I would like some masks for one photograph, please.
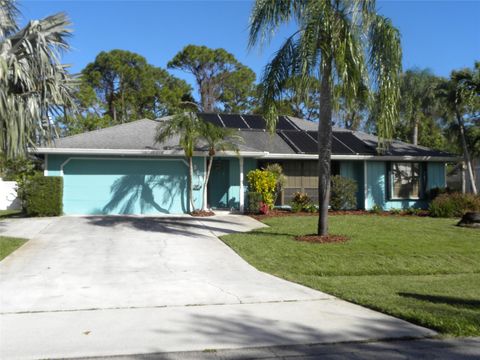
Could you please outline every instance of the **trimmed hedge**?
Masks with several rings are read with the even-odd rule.
[[[46,177],[39,173],[26,183],[24,187],[24,194],[25,198],[24,205],[25,211],[28,216],[60,216],[63,212],[63,206],[62,202],[63,194],[63,178],[61,177],[50,176]]]
[[[337,175],[331,177],[331,188],[330,203],[332,210],[349,210],[356,209],[357,205],[357,201],[356,194],[358,188],[355,180]]]
[[[436,217],[462,217],[465,213],[470,211],[475,212],[480,211],[480,196],[471,194],[453,193],[445,193],[439,195],[430,203],[429,210],[431,216]]]
[[[258,214],[260,211],[260,204],[262,201],[262,194],[261,194],[257,192],[248,192],[247,195],[247,212],[253,214]]]

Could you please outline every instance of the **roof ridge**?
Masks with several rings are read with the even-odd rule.
[[[74,138],[79,136],[83,136],[89,134],[96,133],[115,128],[128,125],[131,125],[135,123],[147,121],[150,122],[157,122],[159,121],[150,119],[146,118],[142,118],[144,119],[133,120],[135,121],[130,121],[126,123],[117,124],[103,128],[88,131],[76,134],[58,138],[57,140],[69,139]]]

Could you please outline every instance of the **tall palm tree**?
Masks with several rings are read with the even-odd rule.
[[[189,166],[188,180],[189,202],[189,212],[193,212],[196,210],[193,195],[193,158],[195,150],[198,146],[201,134],[199,121],[194,113],[180,113],[167,120],[162,121],[158,126],[155,138],[156,142],[160,143],[175,136],[179,136],[179,145],[183,150]]]
[[[208,151],[209,158],[206,175],[204,180],[203,197],[203,210],[206,210],[207,204],[205,201],[208,183],[210,176],[214,157],[218,151],[234,151],[238,152],[238,143],[243,142],[243,138],[236,134],[236,131],[232,129],[219,127],[211,123],[199,120],[200,122],[200,134],[201,138],[206,144]]]
[[[52,134],[49,115],[62,108],[73,106],[72,85],[72,79],[68,73],[65,66],[60,63],[61,52],[69,48],[66,38],[71,34],[68,28],[70,24],[65,14],[61,13],[47,17],[41,20],[30,21],[23,29],[19,28],[17,20],[19,13],[15,0],[0,0],[0,150],[9,158],[25,155],[28,147],[34,146],[40,142],[51,139]]]
[[[475,84],[475,73],[468,69],[452,72],[449,80],[445,80],[438,85],[437,90],[437,97],[441,99],[446,109],[446,117],[453,117],[457,123],[459,137],[463,151],[464,161],[467,167],[467,172],[473,194],[477,194],[477,190],[474,175],[473,167],[466,138],[465,129],[465,119],[468,118],[468,113],[472,111],[472,105],[478,106],[479,98],[478,85]]]
[[[377,14],[375,0],[257,0],[252,11],[250,29],[250,47],[268,40],[273,33],[286,23],[293,23],[299,28],[284,43],[266,67],[262,78],[263,88],[262,101],[264,113],[272,131],[275,127],[277,116],[276,100],[289,78],[297,76],[307,79],[313,76],[320,80],[316,85],[320,92],[318,135],[319,173],[319,212],[318,235],[328,235],[328,224],[327,220],[330,189],[330,167],[333,111],[336,100],[340,95],[347,103],[354,100],[362,84],[371,85],[376,92],[378,114],[377,121],[379,137],[379,151],[384,151],[392,135],[394,123],[398,116],[399,88],[399,78],[401,70],[401,50],[399,33],[389,20]],[[308,80],[300,84],[298,91],[308,91]],[[372,76],[369,82],[368,75]]]
[[[401,101],[400,112],[411,131],[411,140],[414,145],[418,145],[418,137],[420,121],[421,120],[432,116],[435,110],[436,102],[436,88],[439,80],[429,69],[411,69],[402,74],[401,81]]]

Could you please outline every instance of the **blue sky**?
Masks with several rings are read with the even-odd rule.
[[[43,17],[59,11],[65,11],[73,23],[74,34],[71,40],[72,51],[64,56],[64,62],[71,64],[74,72],[78,72],[101,51],[118,48],[133,51],[145,56],[150,63],[163,67],[186,44],[205,45],[211,47],[223,47],[259,74],[273,53],[292,29],[284,29],[273,39],[272,43],[261,51],[247,49],[248,23],[252,2],[247,0],[231,1],[113,1],[74,0],[62,1],[22,0],[20,6],[25,20]],[[390,18],[401,31],[405,69],[413,67],[429,68],[438,75],[446,76],[454,69],[473,65],[475,60],[480,60],[480,28],[478,20],[480,12],[480,1],[404,1],[378,1],[379,11]],[[175,71],[176,75],[191,81],[187,75]]]

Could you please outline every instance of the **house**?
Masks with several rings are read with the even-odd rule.
[[[154,137],[159,121],[168,121],[168,117],[154,121],[145,119],[55,140],[54,147],[36,149],[37,154],[44,157],[46,176],[64,176],[64,213],[69,214],[139,214],[186,213],[188,208],[187,176],[188,165],[178,144],[178,138],[173,138],[162,144],[155,143]],[[276,131],[272,134],[265,130],[265,121],[261,116],[251,115],[200,113],[199,118],[217,125],[237,129],[244,140],[239,146],[239,152],[222,152],[215,158],[205,200],[214,209],[235,209],[243,211],[247,192],[246,175],[250,170],[261,167],[270,162],[281,163],[288,181],[278,201],[278,205],[289,204],[295,192],[302,191],[317,199],[317,127],[315,123],[292,117],[280,116]],[[376,205],[386,210],[411,207],[426,207],[428,189],[445,187],[445,163],[458,160],[452,155],[434,150],[397,141],[393,141],[388,152],[381,155],[376,152],[378,140],[375,136],[334,127],[332,149],[332,173],[355,179],[358,185],[357,202],[359,209],[371,209]],[[201,207],[207,159],[206,149],[199,145],[194,157],[193,197],[197,208]]]

